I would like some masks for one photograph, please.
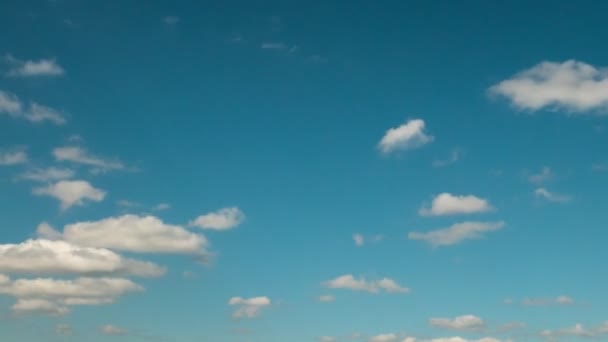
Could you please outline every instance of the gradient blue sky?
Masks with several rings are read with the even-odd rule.
[[[269,1],[6,1],[0,3],[0,228],[0,280],[0,341],[342,341],[400,342],[414,336],[419,341],[576,341],[582,338],[608,339],[607,203],[608,159],[608,48],[607,3],[599,1]],[[96,241],[68,241],[67,235],[36,234],[42,221],[60,232],[66,225],[129,217],[137,222],[150,215],[190,236],[204,236],[210,243],[202,252],[133,251]],[[10,258],[4,247],[56,238],[76,248],[110,249],[123,257],[152,262],[168,269],[162,277],[52,270],[15,271],[30,261]],[[50,315],[42,310],[19,311],[16,301],[38,299],[57,305],[68,296],[11,294],[20,279],[68,280],[101,276],[132,280],[146,290],[117,296],[112,304],[67,306],[71,313]],[[440,230],[465,222],[465,231],[443,231],[463,238],[440,245],[411,236]],[[63,177],[34,181],[23,176],[52,168],[64,171]],[[88,187],[61,209],[60,200],[84,184]],[[392,279],[402,290],[384,291],[382,278]],[[228,300],[243,297],[244,318]],[[140,234],[156,234],[142,223]],[[333,302],[319,302],[319,296],[333,296]],[[29,250],[34,265],[41,255]],[[355,233],[364,237],[361,245],[355,244]],[[351,283],[336,278],[352,274]],[[110,237],[123,240],[117,231]]]

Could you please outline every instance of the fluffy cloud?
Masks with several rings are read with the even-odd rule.
[[[214,212],[208,213],[200,216],[190,222],[190,226],[195,226],[203,229],[218,230],[229,230],[241,224],[246,219],[244,214],[238,207],[221,208]]]
[[[62,234],[48,229],[43,231],[39,230],[39,234],[46,238],[55,238],[59,236],[64,240],[78,246],[96,247],[140,253],[154,253],[204,254],[208,243],[204,236],[192,233],[179,226],[167,224],[155,216],[141,216],[128,214],[121,216],[108,218],[97,221],[89,221],[66,225]]]
[[[258,317],[263,309],[271,305],[271,301],[268,297],[263,296],[259,297],[255,297],[247,299],[239,297],[233,297],[229,300],[228,304],[232,306],[237,306],[237,310],[233,312],[233,318],[253,318]]]
[[[36,240],[28,240],[19,244],[0,244],[0,272],[11,273],[36,274],[96,274],[119,275],[132,275],[150,277],[160,276],[165,273],[165,269],[153,263],[140,261],[123,257],[107,249],[76,246],[64,241]]]
[[[516,107],[523,110],[537,111],[546,108],[555,108],[564,109],[573,113],[578,113],[608,108],[608,70],[604,68],[598,68],[585,63],[573,60],[569,60],[561,63],[551,62],[542,62],[531,68],[518,73],[511,78],[498,83],[489,89],[489,93],[504,96]]]
[[[126,335],[128,334],[128,330],[112,325],[105,325],[101,327],[100,326],[100,330],[103,334],[108,335]]]
[[[16,77],[25,77],[48,76],[60,76],[65,73],[64,69],[59,65],[57,63],[55,59],[41,59],[37,61],[31,60],[22,61],[9,55],[5,59],[11,66],[11,68],[6,75]]]
[[[57,199],[61,202],[61,209],[66,210],[75,205],[83,205],[85,201],[90,200],[88,201],[100,202],[105,198],[106,192],[92,186],[89,182],[82,180],[75,180],[73,181],[64,180],[51,184],[45,187],[36,188],[32,191],[36,195],[44,195],[53,197]]]
[[[6,151],[0,151],[0,166],[8,166],[26,163],[28,161],[28,157],[26,152],[22,150],[8,150]]]
[[[320,295],[318,299],[319,302],[328,303],[326,302],[331,302],[335,301],[335,296],[331,295]]]
[[[0,90],[0,114],[6,114],[12,117],[25,119],[34,123],[40,123],[48,121],[58,125],[63,125],[66,121],[64,115],[60,112],[51,108],[32,102],[27,108],[16,95],[11,93]]]
[[[22,179],[40,182],[45,182],[63,180],[72,178],[75,174],[74,170],[62,168],[49,167],[51,168],[42,169],[38,168],[27,171],[20,175],[19,178]]]
[[[441,193],[434,198],[430,208],[426,207],[422,207],[419,211],[419,214],[425,216],[439,216],[444,215],[467,214],[486,212],[493,210],[493,209],[489,202],[485,199],[477,197],[473,195],[453,195],[449,193]]]
[[[75,146],[65,146],[53,149],[52,153],[57,161],[66,161],[93,167],[92,172],[103,172],[115,170],[120,170],[126,168],[122,162],[115,160],[108,160],[89,154],[87,150],[83,148]]]
[[[367,342],[396,342],[399,338],[396,334],[392,333],[387,333],[389,334],[382,334],[370,337]]]
[[[480,318],[476,316],[472,315],[465,315],[452,318],[431,318],[428,323],[432,326],[446,329],[455,330],[476,330],[480,329],[484,327],[484,321]]]
[[[19,299],[15,304],[11,306],[11,310],[16,314],[21,315],[36,315],[61,316],[68,314],[71,311],[66,306],[62,306],[54,302],[42,299]]]
[[[410,240],[421,240],[430,244],[434,247],[446,246],[460,243],[466,240],[483,238],[484,233],[500,230],[505,225],[503,221],[493,222],[474,222],[468,221],[466,222],[458,223],[446,228],[433,231],[427,233],[411,232],[407,235]]]
[[[356,291],[365,291],[371,293],[378,293],[382,291],[389,293],[407,293],[411,290],[409,288],[403,287],[393,280],[389,278],[384,278],[380,280],[373,281],[369,281],[363,278],[356,279],[353,275],[347,274],[349,275],[343,275],[331,280],[325,282],[321,284],[328,288],[337,289],[348,289]]]
[[[388,129],[378,145],[381,152],[387,154],[397,150],[407,150],[416,148],[431,142],[434,140],[434,137],[429,135],[425,132],[425,122],[421,119],[413,119],[398,127]]]
[[[534,192],[535,196],[551,202],[562,203],[566,203],[570,201],[571,197],[567,195],[559,194],[551,192],[545,188],[537,188]]]

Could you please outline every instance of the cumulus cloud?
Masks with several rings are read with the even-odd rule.
[[[57,161],[65,161],[89,166],[93,167],[92,172],[105,172],[115,170],[120,170],[125,168],[125,165],[121,162],[117,160],[111,160],[105,159],[89,154],[87,150],[81,147],[75,146],[66,146],[53,149],[52,153]]]
[[[50,182],[69,179],[75,177],[75,173],[72,169],[51,167],[46,169],[38,168],[32,169],[21,174],[18,178],[28,180],[40,182]]]
[[[70,312],[69,308],[47,300],[41,299],[19,299],[15,304],[11,306],[11,311],[16,314],[21,315],[37,315],[60,316],[66,315]]]
[[[66,210],[75,205],[83,205],[87,201],[101,202],[105,198],[106,192],[92,186],[89,182],[82,180],[76,180],[72,181],[66,180],[62,180],[44,187],[35,188],[32,192],[36,195],[43,196],[50,196],[60,201],[62,210]]]
[[[64,240],[75,245],[82,246],[104,248],[115,250],[139,253],[167,253],[190,254],[204,254],[208,245],[206,238],[202,235],[192,233],[179,226],[167,224],[157,217],[151,216],[141,216],[129,214],[116,217],[111,217],[96,221],[87,221],[66,225],[62,233],[54,232],[47,230],[41,233],[42,237],[48,238],[57,234]]]
[[[238,308],[233,313],[233,318],[253,318],[258,317],[263,309],[271,305],[271,300],[267,297],[261,296],[247,299],[239,297],[231,297],[228,303],[231,306],[235,306]]]
[[[555,192],[551,192],[545,188],[537,188],[534,192],[535,196],[542,199],[552,202],[562,203],[566,203],[570,201],[571,197],[567,195],[554,193]]]
[[[328,288],[337,289],[348,289],[356,291],[363,291],[371,293],[378,293],[382,291],[388,293],[406,293],[411,292],[409,288],[401,286],[395,281],[389,278],[383,278],[379,280],[375,280],[369,281],[361,277],[357,280],[353,275],[347,274],[325,282],[322,285]]]
[[[213,212],[202,215],[191,221],[189,225],[198,227],[203,229],[218,230],[229,230],[241,224],[246,219],[244,214],[238,207],[231,207],[227,208],[223,208]]]
[[[569,60],[561,63],[545,61],[519,73],[491,87],[488,92],[507,98],[517,109],[534,111],[545,109],[563,109],[573,113],[581,113],[596,110],[604,110],[608,108],[608,70],[604,68],[598,68],[580,61]]]
[[[328,303],[326,302],[331,302],[335,301],[335,296],[331,295],[320,295],[318,299],[319,302]]]
[[[63,114],[55,109],[32,102],[30,104],[27,108],[16,95],[11,93],[0,90],[0,114],[6,114],[11,117],[25,119],[34,123],[40,123],[48,121],[58,125],[65,124],[66,120]]]
[[[482,238],[485,233],[496,231],[502,229],[505,224],[503,221],[493,222],[476,222],[468,221],[466,222],[458,223],[446,228],[425,233],[415,232],[410,232],[407,237],[411,240],[421,240],[430,244],[435,247],[454,245],[462,242],[466,240]]]
[[[0,272],[28,274],[94,274],[117,275],[131,275],[149,277],[162,276],[166,270],[156,264],[123,257],[109,249],[76,246],[64,241],[41,240],[28,240],[19,244],[0,244]]]
[[[11,150],[3,150],[5,151],[0,150],[0,166],[9,166],[27,163],[28,161],[28,155],[24,150],[20,149],[13,149]]]
[[[429,319],[429,324],[432,326],[445,329],[456,330],[478,330],[484,327],[485,323],[482,319],[476,316],[472,315],[465,315],[452,318],[433,318]]]
[[[493,209],[488,200],[472,195],[455,195],[448,193],[441,193],[434,198],[430,207],[423,207],[419,210],[419,214],[423,216],[437,216],[461,214],[469,214],[486,212],[493,210]]]
[[[388,129],[377,146],[381,152],[387,154],[399,150],[407,150],[416,148],[431,142],[434,140],[434,137],[429,135],[425,132],[425,122],[421,119],[413,119],[398,127]]]
[[[108,335],[126,335],[128,334],[128,330],[118,327],[114,325],[108,325],[110,324],[100,327],[100,330],[103,334]]]
[[[6,75],[13,77],[26,77],[49,76],[60,76],[65,73],[64,69],[59,65],[55,59],[28,60],[24,61],[20,60],[9,55],[5,59],[6,62],[12,66]]]

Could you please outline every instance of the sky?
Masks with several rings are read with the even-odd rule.
[[[8,0],[0,2],[0,313],[0,341],[201,341],[234,342],[487,342],[608,340],[607,214],[608,147],[608,28],[605,24],[608,3],[597,1],[309,1],[138,1]]]

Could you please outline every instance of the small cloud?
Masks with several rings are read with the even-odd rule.
[[[462,331],[481,330],[485,325],[484,321],[480,318],[476,316],[472,315],[465,315],[452,318],[431,318],[428,323],[432,326],[445,329]]]
[[[92,186],[89,182],[82,180],[68,181],[66,179],[44,187],[36,188],[32,191],[36,195],[43,196],[50,196],[58,199],[61,203],[61,209],[66,210],[75,205],[83,205],[85,201],[89,201],[100,202],[106,197],[106,192]]]
[[[227,208],[223,208],[213,212],[202,215],[191,221],[189,225],[198,227],[203,229],[220,230],[229,230],[241,224],[245,219],[244,213],[237,207],[231,207]]]
[[[153,208],[154,211],[162,211],[167,210],[171,208],[171,205],[167,203],[160,203],[156,205]]]
[[[0,114],[6,114],[11,117],[16,118],[25,119],[33,123],[42,123],[48,121],[57,125],[62,125],[66,123],[66,119],[62,113],[54,109],[32,102],[30,104],[27,108],[16,95],[11,93],[0,90]]]
[[[177,16],[169,15],[171,16],[166,16],[161,19],[161,22],[167,25],[175,25],[179,23],[181,19]]]
[[[535,196],[551,202],[562,203],[566,203],[571,201],[571,197],[567,195],[559,194],[551,192],[548,190],[544,188],[537,188],[534,192]]]
[[[363,291],[371,293],[378,293],[382,291],[389,293],[406,293],[410,292],[410,289],[402,286],[392,279],[388,278],[383,278],[379,280],[375,280],[369,281],[363,278],[356,279],[353,275],[347,274],[325,282],[322,285],[328,288],[335,289],[347,289],[355,291]]]
[[[410,150],[427,144],[433,141],[435,137],[428,135],[425,131],[425,122],[421,119],[413,119],[398,127],[388,129],[378,145],[378,147],[382,153],[387,154],[399,150]]]
[[[318,301],[323,303],[334,302],[336,298],[332,295],[322,295],[318,297]]]
[[[608,163],[596,163],[592,165],[592,170],[596,172],[604,172],[608,171]]]
[[[410,232],[407,237],[411,240],[421,240],[430,244],[434,247],[448,246],[458,244],[470,239],[479,239],[483,237],[485,233],[496,231],[502,229],[505,224],[503,221],[493,222],[474,222],[468,221],[466,222],[458,223],[446,228],[441,229],[424,233],[416,232]]]
[[[37,61],[33,60],[29,60],[23,61],[13,57],[10,55],[5,56],[5,62],[11,66],[9,71],[7,73],[8,76],[13,77],[26,77],[49,76],[62,76],[65,72],[63,68],[59,65],[57,63],[55,59],[41,59]]]
[[[273,50],[285,50],[289,47],[283,43],[275,42],[265,42],[267,43],[262,43],[261,46],[262,49]]]
[[[84,165],[91,166],[94,173],[125,169],[125,165],[121,162],[117,160],[108,160],[89,154],[86,149],[76,146],[66,146],[53,149],[52,153],[56,161],[63,162],[70,162]]]
[[[28,156],[26,152],[23,148],[14,148],[9,150],[3,150],[5,151],[0,150],[0,166],[10,166],[27,163],[28,161]]]
[[[140,203],[123,199],[121,200],[116,201],[116,205],[123,208],[133,208],[140,207],[141,205]]]
[[[432,165],[435,167],[445,167],[455,163],[461,159],[463,155],[464,152],[460,149],[456,149],[452,150],[449,157],[445,159],[442,159],[433,161]]]
[[[114,325],[108,325],[110,324],[100,327],[100,332],[106,335],[123,336],[128,334],[128,330],[118,327]]]
[[[554,179],[554,175],[550,167],[544,166],[540,172],[536,174],[532,174],[528,176],[528,181],[531,183],[536,184],[540,184],[545,183]]]
[[[263,309],[271,305],[271,301],[268,297],[263,296],[246,299],[239,297],[233,297],[229,300],[228,304],[231,306],[237,306],[236,311],[232,314],[233,318],[253,318],[258,317]]]
[[[398,334],[392,333],[385,333],[387,334],[382,334],[373,336],[368,339],[368,342],[397,342],[399,338]]]
[[[45,169],[37,168],[27,171],[18,176],[19,179],[29,180],[33,181],[42,182],[48,182],[53,181],[64,180],[72,178],[75,176],[75,172],[71,169],[50,167]]]
[[[468,214],[481,213],[491,211],[495,209],[490,204],[488,200],[472,195],[455,195],[448,193],[441,193],[434,198],[430,207],[421,207],[418,213],[423,216],[439,216],[463,214]]]
[[[356,246],[363,246],[365,242],[365,237],[364,239],[363,235],[357,233],[353,235],[353,239],[355,243]]]
[[[575,304],[575,300],[569,296],[561,295],[554,298],[525,298],[521,301],[521,305],[529,307],[550,306],[556,305],[563,306],[571,305]]]
[[[493,86],[488,90],[490,94],[502,96],[510,101],[512,105],[521,110],[537,111],[544,109],[562,109],[572,113],[582,113],[597,110],[598,113],[608,108],[608,70],[601,67],[597,68],[589,64],[574,60],[569,60],[561,63],[557,62],[544,61],[505,80]]]

